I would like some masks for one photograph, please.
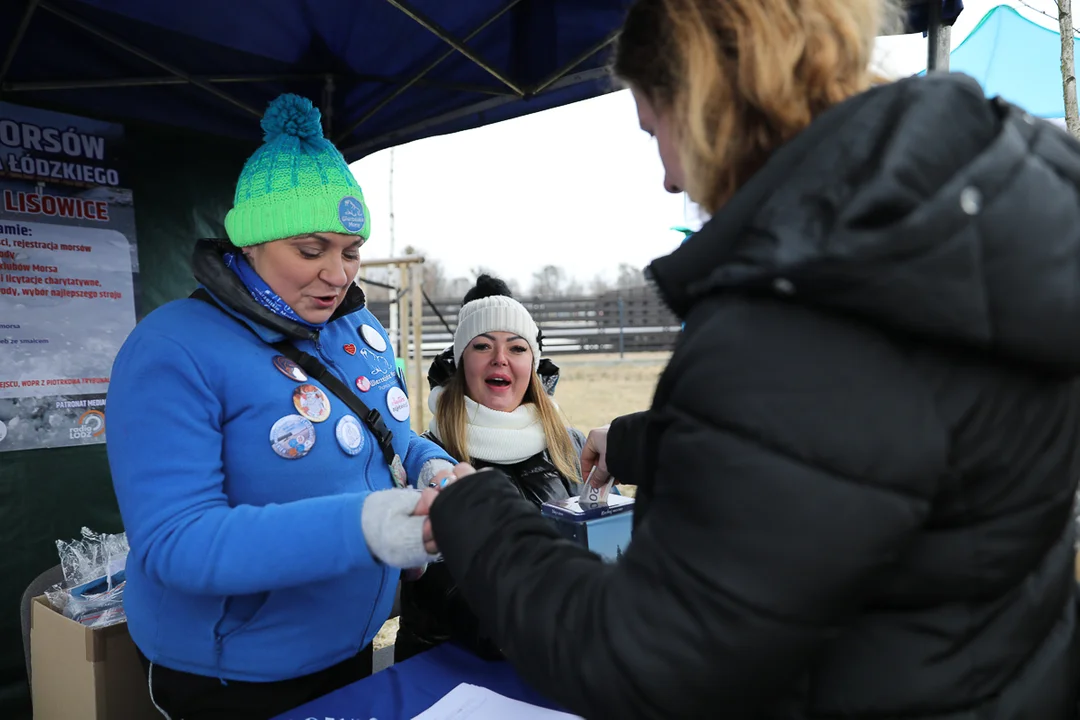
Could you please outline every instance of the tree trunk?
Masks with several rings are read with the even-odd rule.
[[[1080,140],[1080,114],[1078,112],[1074,52],[1075,45],[1072,15],[1071,0],[1058,0],[1059,22],[1061,45],[1061,68],[1063,88],[1066,125],[1070,134]]]

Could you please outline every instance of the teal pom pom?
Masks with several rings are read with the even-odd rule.
[[[264,141],[269,143],[284,135],[310,141],[323,138],[320,112],[309,99],[293,94],[283,94],[271,102],[261,121],[261,126],[264,132]]]

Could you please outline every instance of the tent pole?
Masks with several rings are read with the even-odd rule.
[[[438,57],[397,88],[387,97],[382,100],[360,118],[342,134],[338,136],[336,142],[340,143],[355,132],[360,126],[413,85],[421,82],[423,78],[445,60],[455,53],[453,48]],[[512,0],[508,4],[475,29],[464,38],[464,42],[468,42],[508,11],[518,4],[522,0]]]
[[[4,90],[12,92],[28,92],[66,90],[81,90],[107,88],[128,88],[184,85],[189,84],[188,79],[172,76],[88,80],[11,82],[5,84]],[[309,82],[324,81],[325,75],[286,74],[282,75],[262,75],[192,76],[206,83],[226,84],[293,82]],[[443,89],[506,97],[517,97],[504,88],[456,83],[446,83],[421,79],[416,84]],[[349,74],[340,77],[357,82],[392,84],[401,82],[403,78],[360,74]]]
[[[497,79],[520,96],[524,96],[526,92],[497,70],[462,43],[457,40],[444,29],[432,20],[410,6],[402,0],[385,0],[411,18],[430,32],[438,37],[474,63]]]
[[[111,44],[163,69],[167,72],[184,80],[257,117],[262,118],[262,113],[239,100],[207,83],[197,79],[163,61],[88,23],[46,2],[41,2],[40,7],[83,30]]]
[[[325,77],[322,95],[321,112],[325,136],[329,136],[332,134],[333,114],[333,98],[335,89],[334,76],[328,73]]]
[[[7,84],[6,89],[13,92],[32,92],[41,91],[152,87],[182,85],[189,84],[188,80],[179,77],[170,76],[166,77],[122,78],[91,80],[11,82]],[[311,80],[311,76],[295,75],[266,76],[221,76],[200,78],[205,83],[245,83],[282,82]]]
[[[601,41],[578,56],[541,82],[529,91],[529,95],[533,95],[538,94],[546,89],[551,85],[561,79],[578,65],[591,57],[612,43],[618,37],[619,31],[618,28]]]
[[[942,6],[943,0],[932,0],[928,5],[928,53],[927,68],[928,72],[937,71],[948,72],[951,46],[951,27],[942,24]]]
[[[2,67],[0,67],[0,87],[6,79],[9,71],[31,21],[33,15],[39,4],[39,0],[29,0],[19,25],[9,47],[5,58]]]
[[[423,266],[420,262],[411,266],[410,290],[412,303],[411,313],[413,346],[413,363],[414,383],[412,392],[417,400],[416,415],[416,433],[423,433],[426,429],[424,414],[425,410],[423,380],[423,355],[422,351],[423,333]]]

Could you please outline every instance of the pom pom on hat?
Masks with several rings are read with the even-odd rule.
[[[261,126],[264,132],[264,141],[268,143],[273,142],[282,136],[295,137],[301,140],[308,141],[323,139],[323,131],[320,112],[309,99],[293,94],[283,94],[271,102],[261,121]]]
[[[511,332],[523,338],[532,350],[534,371],[539,367],[541,351],[541,335],[538,327],[526,308],[514,298],[505,282],[488,275],[480,275],[475,286],[466,293],[459,315],[454,341],[454,363],[459,366],[465,349],[474,338],[481,334],[491,332]]]
[[[481,274],[477,279],[475,286],[468,291],[463,298],[462,306],[474,300],[486,297],[495,296],[499,296],[514,297],[508,285],[502,280],[487,274]]]

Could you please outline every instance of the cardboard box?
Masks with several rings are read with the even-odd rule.
[[[134,644],[130,637],[126,623],[98,629],[88,628],[62,615],[52,608],[45,596],[34,598],[31,616],[31,647],[32,693],[35,720],[160,720],[162,716],[154,707],[150,699],[147,682]]]
[[[634,498],[613,494],[608,496],[608,505],[583,511],[575,497],[553,503],[544,503],[541,508],[542,514],[554,521],[564,536],[583,545],[610,562],[617,562],[630,541],[632,533]]]

